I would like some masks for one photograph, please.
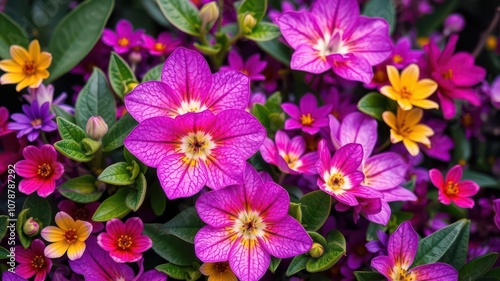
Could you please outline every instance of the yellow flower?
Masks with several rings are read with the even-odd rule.
[[[201,273],[208,277],[208,281],[236,281],[238,280],[236,276],[235,276],[230,267],[228,262],[227,261],[225,262],[211,262],[203,263],[199,269]]]
[[[47,52],[41,52],[38,40],[33,40],[29,45],[29,51],[18,45],[12,45],[10,48],[10,54],[13,59],[5,59],[0,62],[0,69],[6,72],[5,74],[0,77],[0,84],[17,84],[16,89],[18,92],[27,87],[36,88],[42,83],[43,79],[48,78],[50,74],[47,70],[51,63],[52,59],[52,55]]]
[[[79,259],[84,253],[86,246],[84,242],[89,236],[92,231],[92,226],[89,222],[78,220],[74,221],[73,218],[66,213],[61,211],[56,214],[55,221],[58,227],[52,226],[45,227],[41,232],[41,236],[47,241],[53,243],[47,246],[44,251],[45,256],[49,258],[59,258],[67,252],[68,258],[71,260]]]
[[[387,111],[382,114],[383,119],[387,125],[391,128],[390,133],[390,139],[392,143],[397,143],[401,141],[412,156],[416,156],[419,152],[419,148],[417,143],[421,143],[430,148],[431,144],[428,137],[432,136],[434,132],[429,126],[419,123],[422,118],[423,110],[418,108],[407,111],[398,108],[397,115],[396,117],[393,112]]]
[[[412,64],[404,69],[400,76],[396,67],[389,65],[387,67],[387,73],[391,86],[383,86],[380,90],[381,93],[391,99],[396,101],[403,110],[410,110],[414,106],[420,107],[426,109],[439,108],[439,106],[436,102],[425,99],[435,92],[438,86],[437,83],[430,79],[425,79],[419,80],[419,68],[416,64]]]

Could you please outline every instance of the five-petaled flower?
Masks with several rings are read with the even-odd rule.
[[[116,29],[116,33],[109,29],[106,29],[103,31],[102,40],[106,45],[113,47],[114,51],[119,54],[127,53],[127,52],[135,47],[139,47],[142,43],[142,36],[145,31],[141,29],[134,31],[132,24],[128,21],[123,19],[117,22]]]
[[[228,261],[223,262],[207,262],[202,264],[199,269],[201,273],[208,277],[206,281],[237,281],[237,278],[231,269]]]
[[[386,277],[388,281],[416,281],[420,280],[437,281],[454,281],[458,280],[458,272],[451,266],[447,264],[438,262],[436,263],[420,265],[410,269],[417,253],[418,245],[418,236],[408,220],[402,223],[390,237],[388,243],[388,256],[378,256],[371,261],[371,266]]]
[[[318,133],[321,127],[325,127],[328,126],[328,116],[333,106],[329,104],[318,107],[318,102],[315,96],[311,93],[307,93],[300,99],[300,107],[292,103],[283,103],[281,106],[284,112],[288,114],[291,117],[285,121],[285,130],[301,129],[305,132],[312,135]]]
[[[15,273],[27,279],[35,276],[34,281],[42,281],[46,280],[47,275],[50,271],[52,267],[52,263],[51,259],[47,258],[44,253],[45,245],[40,239],[34,239],[31,243],[29,249],[25,249],[21,246],[17,246],[15,249],[16,261],[20,263],[15,269]]]
[[[195,237],[195,254],[204,262],[223,262],[228,261],[232,270],[240,280],[258,280],[263,276],[270,264],[270,255],[280,258],[286,258],[308,252],[312,245],[312,240],[300,223],[288,215],[290,201],[288,193],[280,186],[272,182],[264,182],[256,170],[248,164],[246,167],[243,184],[229,186],[223,189],[209,192],[201,195],[196,202],[196,208],[200,217],[208,225],[199,230]]]
[[[51,132],[56,130],[57,126],[53,119],[56,115],[50,112],[50,102],[45,102],[40,106],[37,100],[34,100],[31,105],[25,104],[22,107],[24,114],[18,113],[14,113],[11,117],[15,122],[8,124],[8,129],[19,131],[17,135],[18,139],[26,134],[29,141],[35,141],[39,136],[41,132]]]
[[[462,165],[454,165],[448,172],[445,178],[444,178],[439,170],[435,169],[431,169],[429,172],[430,180],[439,190],[438,199],[442,204],[448,205],[452,202],[458,206],[464,208],[472,208],[474,205],[474,200],[470,198],[476,194],[479,190],[478,184],[470,180],[461,180],[462,176]]]

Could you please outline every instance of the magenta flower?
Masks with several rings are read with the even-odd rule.
[[[133,130],[125,140],[125,145],[127,149],[146,165],[157,168],[158,177],[166,194],[170,199],[194,195],[205,186],[214,189],[219,189],[232,184],[237,184],[241,182],[246,160],[258,151],[266,136],[266,130],[254,116],[242,110],[225,110],[216,115],[208,110],[198,113],[189,113],[178,116],[174,119],[167,117],[157,117],[144,120]]]
[[[496,226],[500,229],[500,199],[497,199],[493,200],[493,208],[495,213],[494,220]]]
[[[126,53],[133,48],[142,45],[142,40],[141,36],[145,32],[141,29],[134,31],[132,25],[128,20],[123,19],[117,22],[116,28],[116,32],[106,28],[103,32],[102,41],[107,45],[113,48],[116,53],[121,54]]]
[[[244,62],[242,57],[235,51],[231,51],[228,56],[228,60],[229,66],[225,66],[220,68],[220,70],[234,70],[239,71],[248,76],[251,81],[262,81],[266,79],[266,78],[261,72],[265,69],[267,65],[267,61],[260,61],[260,54],[255,54],[251,56]]]
[[[333,87],[327,91],[321,93],[321,97],[325,104],[331,105],[332,107],[330,114],[337,118],[338,120],[342,120],[348,115],[353,112],[357,112],[357,104],[352,102],[350,94],[342,94],[339,90]]]
[[[276,132],[275,139],[276,145],[271,139],[267,138],[264,142],[260,149],[260,152],[263,158],[267,163],[277,166],[283,173],[298,174],[305,174],[312,175],[316,174],[315,164],[318,160],[318,156],[317,152],[311,152],[304,154],[306,149],[306,145],[304,140],[301,136],[297,136],[290,140],[289,136],[283,131],[280,130]]]
[[[0,109],[0,136],[3,136],[13,131],[8,128],[9,121],[8,123],[9,116],[9,112],[7,108],[3,106],[1,106]]]
[[[196,202],[196,209],[202,220],[209,225],[200,229],[196,235],[194,244],[197,257],[204,262],[215,262],[228,261],[232,270],[240,280],[258,280],[263,276],[270,264],[270,256],[272,255],[278,258],[289,258],[309,251],[312,245],[312,240],[300,223],[287,214],[290,202],[288,193],[280,186],[272,182],[264,183],[257,171],[248,164],[246,167],[243,184],[235,185],[219,190],[209,192],[201,195]]]
[[[422,265],[410,269],[416,255],[418,247],[418,235],[411,225],[412,224],[408,221],[402,223],[390,237],[388,243],[388,256],[378,256],[371,261],[371,266],[386,277],[388,281],[411,280],[442,281],[454,281],[458,280],[458,272],[450,265],[443,263],[437,263]]]
[[[419,50],[411,50],[411,41],[409,37],[401,37],[397,42],[395,46],[392,54],[390,57],[390,62],[399,69],[402,69],[409,65],[413,63],[417,64],[422,56],[423,52]]]
[[[312,135],[318,133],[321,127],[325,127],[328,126],[328,115],[332,109],[332,105],[326,105],[318,107],[318,103],[316,98],[312,93],[307,93],[300,99],[300,108],[296,105],[292,103],[283,103],[281,106],[285,113],[287,113],[291,118],[285,121],[285,130],[301,129],[305,132]]]
[[[200,112],[208,109],[215,114],[226,109],[245,109],[249,101],[249,79],[242,73],[235,71],[222,71],[212,74],[206,61],[200,53],[183,48],[177,48],[165,62],[162,72],[161,81],[151,81],[139,84],[133,91],[125,96],[125,104],[129,112],[137,121],[141,122],[146,119],[158,116],[166,116],[173,117],[190,112]]]
[[[142,38],[143,42],[142,47],[148,50],[151,55],[156,56],[160,56],[170,54],[179,45],[179,41],[172,38],[168,32],[163,32],[158,35],[158,40],[148,35],[142,33]]]
[[[17,135],[18,139],[26,134],[28,139],[31,142],[35,141],[39,136],[41,132],[51,132],[56,130],[57,126],[53,119],[56,115],[50,112],[50,106],[49,102],[45,102],[41,107],[36,100],[29,105],[25,104],[22,107],[24,114],[18,113],[14,113],[11,117],[15,122],[8,124],[8,129],[19,131]]]
[[[321,190],[332,196],[340,202],[349,206],[354,206],[358,205],[358,201],[356,197],[365,198],[381,198],[382,196],[379,192],[371,188],[361,185],[364,179],[364,174],[357,169],[360,167],[363,155],[363,150],[361,145],[355,143],[347,144],[336,151],[332,158],[325,140],[321,140],[318,145],[319,160],[316,164],[317,171],[320,176],[317,183]]]
[[[372,66],[379,64],[387,58],[392,53],[392,45],[389,35],[388,23],[382,19],[377,19],[360,16],[359,6],[356,0],[319,0],[314,2],[310,11],[303,11],[297,12],[291,11],[285,12],[276,19],[284,37],[288,43],[295,51],[292,56],[291,68],[317,74],[322,73],[331,68],[338,75],[349,80],[360,81],[369,84],[373,77]]]
[[[30,248],[26,249],[20,246],[15,247],[16,260],[20,264],[16,266],[15,271],[18,275],[27,279],[35,276],[34,281],[41,281],[46,280],[47,275],[50,271],[52,267],[52,261],[44,255],[45,244],[39,239],[36,239],[31,242]]]
[[[147,236],[142,234],[144,227],[142,220],[136,216],[128,219],[125,223],[115,217],[106,223],[106,232],[100,233],[97,238],[97,242],[100,247],[109,252],[109,254],[114,261],[119,263],[132,262],[136,262],[142,258],[142,253],[151,248],[152,246],[152,240]]]
[[[465,52],[460,52],[453,54],[458,39],[458,35],[452,35],[442,53],[436,44],[432,41],[423,48],[427,52],[431,77],[439,86],[437,91],[443,113],[444,119],[449,119],[453,118],[456,112],[455,99],[465,100],[476,106],[480,105],[481,101],[477,93],[472,87],[480,82],[485,78],[486,72],[484,68],[475,65],[473,56]]]
[[[439,170],[435,169],[431,169],[429,172],[431,182],[437,187],[439,192],[438,199],[442,204],[448,205],[452,202],[462,208],[472,208],[474,205],[474,200],[470,198],[476,194],[479,190],[479,186],[474,182],[470,180],[465,180],[461,181],[462,175],[462,165],[454,165],[448,172],[445,179]]]
[[[101,203],[97,202],[92,202],[87,204],[81,205],[83,204],[78,204],[71,200],[62,200],[58,205],[59,210],[64,212],[71,216],[75,220],[87,221],[87,222],[91,223],[92,227],[92,233],[96,233],[100,232],[104,228],[104,224],[100,222],[96,222],[91,219],[93,215]]]
[[[24,148],[23,153],[25,160],[22,160],[16,163],[16,173],[24,178],[19,184],[19,191],[26,194],[30,194],[36,191],[40,197],[46,197],[54,192],[56,185],[56,180],[60,178],[64,172],[64,168],[62,164],[57,161],[57,153],[53,146],[48,144],[45,144],[40,148],[33,146],[28,146]]]

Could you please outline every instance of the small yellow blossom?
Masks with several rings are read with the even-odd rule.
[[[428,137],[432,136],[434,132],[429,126],[419,123],[423,115],[423,110],[418,108],[407,111],[398,108],[397,115],[396,117],[393,112],[387,111],[382,114],[383,119],[387,125],[391,128],[390,133],[390,139],[392,143],[397,143],[401,141],[412,156],[418,155],[419,151],[419,147],[417,143],[421,143],[430,148],[431,143]]]
[[[419,80],[419,68],[416,64],[412,64],[404,69],[400,76],[397,68],[391,65],[387,65],[387,73],[391,85],[383,86],[380,90],[381,93],[391,99],[396,101],[403,110],[410,110],[414,106],[420,107],[426,109],[439,108],[439,106],[436,102],[425,99],[435,92],[438,86],[436,82],[430,79],[425,79]]]
[[[29,45],[28,50],[18,45],[12,45],[10,48],[10,54],[12,59],[5,59],[0,62],[0,69],[7,72],[0,77],[0,84],[17,84],[16,89],[18,92],[27,87],[35,88],[39,87],[43,80],[49,77],[50,73],[46,70],[50,66],[52,59],[52,55],[47,52],[41,52],[38,40],[33,40]]]
[[[209,262],[203,263],[199,269],[201,273],[208,277],[208,281],[236,281],[238,280],[234,273],[232,271],[230,267],[228,262],[227,261],[225,262]]]

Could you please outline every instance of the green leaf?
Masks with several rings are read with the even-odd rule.
[[[480,280],[483,280],[483,278],[493,278],[493,280],[500,280],[500,267],[495,267],[489,271],[484,275],[483,276]]]
[[[331,196],[322,191],[318,190],[309,193],[305,195],[300,199],[299,203],[301,204],[302,216],[302,224],[306,230],[311,231],[315,231],[319,229],[324,224],[330,213],[331,207]]]
[[[31,210],[27,214],[27,218],[32,217],[41,223],[40,227],[44,227],[50,225],[52,218],[52,210],[50,205],[47,199],[40,197],[35,194],[30,194],[27,198],[23,205],[23,209],[27,209]]]
[[[220,52],[222,48],[221,44],[209,45],[203,45],[196,42],[192,45],[201,52],[206,55],[216,55]]]
[[[237,11],[238,16],[243,15],[247,13],[249,13],[256,19],[257,23],[259,23],[266,13],[267,9],[267,0],[244,0],[238,8],[238,13]]]
[[[63,110],[62,108],[55,104],[53,104],[52,103],[51,108],[58,118],[59,117],[66,119],[67,121],[72,123],[76,123],[76,119],[75,119],[74,115],[71,114]]]
[[[101,116],[110,128],[115,123],[116,113],[115,101],[108,87],[105,75],[100,69],[94,68],[93,72],[83,89],[80,92],[77,99],[75,107],[75,115],[77,123],[81,128],[85,128],[89,118],[93,116]]]
[[[390,102],[386,97],[379,93],[372,92],[368,94],[361,98],[357,105],[359,110],[364,113],[375,118],[380,121],[383,121],[382,117],[382,113],[391,109]]]
[[[442,25],[446,17],[454,11],[455,11],[458,6],[460,2],[459,0],[449,0],[442,3],[443,4],[436,5],[434,10],[432,14],[426,15],[422,17],[418,20],[416,24],[417,26],[416,30],[418,31],[418,36],[428,36],[434,31],[438,29],[440,25]]]
[[[384,277],[384,276],[376,272],[362,271],[355,271],[354,274],[356,278],[357,281],[384,281],[388,279]]]
[[[80,142],[85,138],[87,137],[86,132],[80,127],[63,118],[59,117],[57,117],[57,123],[58,129],[60,136],[64,139],[72,140],[79,143]]]
[[[9,217],[5,215],[0,215],[0,242],[3,239],[7,232],[8,221]]]
[[[92,220],[98,222],[105,222],[110,220],[113,218],[118,218],[120,219],[126,216],[131,210],[125,203],[125,200],[130,190],[126,187],[122,187],[113,195],[103,201],[93,215]]]
[[[50,83],[73,68],[76,65],[89,53],[99,39],[109,17],[113,9],[114,4],[114,0],[89,0],[79,5],[65,16],[54,29],[47,51],[52,54],[52,63],[49,69],[51,75],[45,82]]]
[[[262,105],[257,103],[253,105],[252,111],[251,111],[254,116],[259,120],[261,124],[267,128],[266,125],[270,124],[269,123],[269,117],[270,113],[268,109]]]
[[[271,256],[271,261],[269,266],[269,270],[273,273],[275,273],[277,269],[280,264],[282,259],[274,257],[275,256]]]
[[[264,41],[256,41],[257,45],[269,55],[285,65],[289,65],[290,63],[292,53],[291,49],[286,46],[281,42],[277,39],[272,39],[274,40]]]
[[[166,208],[166,196],[163,190],[159,184],[158,182],[154,182],[149,189],[151,192],[150,198],[151,206],[155,215],[157,216],[161,216],[164,212]]]
[[[133,72],[127,63],[124,59],[114,52],[112,52],[109,64],[108,73],[109,80],[112,88],[117,95],[122,99],[128,91],[128,84],[132,82],[138,82]]]
[[[193,36],[199,36],[200,32],[201,24],[201,20],[199,15],[199,11],[195,5],[191,1],[187,0],[157,0],[159,6],[163,14],[169,22],[180,30],[184,32]]]
[[[286,275],[289,276],[293,275],[305,269],[307,263],[310,258],[311,257],[304,255],[306,254],[300,254],[302,255],[295,256],[292,260],[286,272]]]
[[[495,263],[497,259],[499,254],[495,252],[493,252],[481,256],[474,259],[465,265],[463,267],[459,272],[459,281],[472,281],[476,280],[488,272],[492,267]]]
[[[0,247],[0,259],[5,259],[9,258],[10,253],[11,252],[3,247]]]
[[[280,30],[278,26],[272,23],[266,22],[260,22],[255,26],[250,34],[246,34],[245,37],[254,41],[268,41],[279,37],[281,34]]]
[[[282,112],[281,106],[282,102],[282,97],[280,92],[278,91],[274,93],[266,100],[265,107],[271,112]]]
[[[58,191],[65,197],[69,199],[78,203],[88,203],[97,201],[102,195],[104,191],[99,191],[96,186],[96,178],[91,175],[84,175],[77,178],[70,179],[62,184],[58,187]]]
[[[155,267],[156,269],[157,270],[166,274],[170,277],[174,279],[183,280],[193,281],[198,279],[201,275],[200,271],[191,267],[184,266],[180,266],[170,263],[165,264],[159,265]]]
[[[377,17],[385,19],[389,23],[390,29],[390,34],[392,34],[394,30],[396,22],[396,17],[395,4],[393,0],[369,0],[365,5],[362,14],[366,16],[373,17]]]
[[[193,245],[180,239],[175,236],[158,231],[158,228],[162,225],[158,224],[144,224],[144,234],[150,237],[153,243],[153,249],[159,256],[168,261],[175,264],[182,266],[188,266],[192,265],[193,261],[198,260],[195,254]]]
[[[465,133],[463,129],[459,127],[457,127],[450,130],[455,146],[453,150],[453,162],[456,163],[464,161],[466,162],[469,160],[471,153],[471,148],[470,143],[466,137]]]
[[[329,243],[334,243],[338,244],[341,248],[346,249],[346,242],[345,238],[342,234],[342,233],[336,230],[333,230],[328,233],[326,239],[328,244]]]
[[[139,123],[128,113],[120,118],[114,125],[110,127],[107,133],[103,138],[102,143],[103,141],[103,151],[106,152],[111,151],[122,146],[125,139],[132,130]]]
[[[439,261],[451,265],[458,270],[464,265],[467,259],[468,247],[469,243],[470,221],[467,221],[465,226],[461,230],[457,238],[448,250]]]
[[[324,271],[329,269],[336,264],[341,257],[345,254],[345,248],[343,248],[337,243],[328,243],[322,256],[316,259],[315,258],[311,258],[307,261],[306,266],[306,270],[310,272],[319,272]]]
[[[146,172],[148,167],[145,165],[132,154],[130,152],[128,149],[124,148],[123,154],[125,159],[129,165],[134,165],[134,163],[136,163],[138,164],[140,168],[140,172],[144,173]]]
[[[3,30],[0,33],[0,57],[6,59],[11,58],[10,53],[10,45],[19,45],[27,49],[29,41],[28,37],[25,31],[13,20],[9,16],[4,13],[0,13],[0,30]]]
[[[496,180],[492,177],[485,174],[469,170],[464,170],[463,173],[463,180],[471,180],[478,184],[480,187],[485,188],[493,188],[500,189],[500,182]]]
[[[300,223],[302,222],[302,215],[301,204],[297,203],[290,203],[290,205],[289,209],[288,214],[294,218]]]
[[[448,250],[455,241],[459,235],[462,228],[466,225],[467,221],[465,220],[460,220],[448,226],[443,228],[424,238],[419,242],[418,249],[413,265],[414,266],[433,263],[438,261]]]
[[[21,244],[25,249],[29,247],[33,238],[32,237],[28,237],[23,231],[23,226],[26,221],[29,217],[28,215],[29,209],[23,209],[19,214],[16,223],[16,231],[18,235],[18,238]]]
[[[65,156],[73,160],[80,162],[87,162],[93,159],[93,155],[88,155],[86,154],[86,150],[78,143],[72,140],[60,140],[62,141],[57,141],[54,145],[57,151],[58,151]]]
[[[160,81],[161,77],[161,73],[163,68],[163,63],[161,64],[159,64],[152,68],[148,70],[145,74],[142,79],[142,82],[151,81]]]
[[[196,234],[205,224],[199,217],[194,207],[191,207],[181,212],[172,219],[159,228],[159,231],[166,234],[171,234],[185,241],[190,243],[194,243],[194,238]]]
[[[86,155],[93,155],[102,147],[102,143],[98,141],[96,141],[90,138],[84,138],[80,143],[83,148],[86,152]]]
[[[129,185],[135,182],[131,179],[131,170],[129,169],[130,165],[126,162],[119,162],[109,166],[99,175],[98,180],[107,183],[115,185]]]
[[[132,191],[130,191],[126,198],[125,202],[126,206],[135,212],[140,208],[144,201],[147,189],[147,182],[145,177],[144,174],[140,173],[136,180],[134,185]]]

